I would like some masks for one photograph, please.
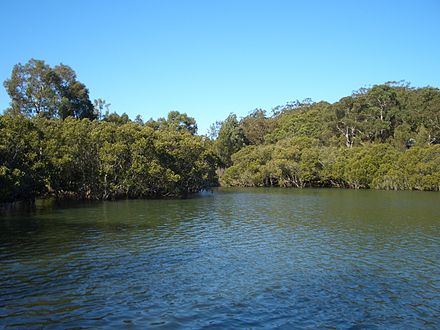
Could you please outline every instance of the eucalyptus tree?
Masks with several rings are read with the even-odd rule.
[[[31,59],[24,65],[20,63],[14,66],[10,78],[4,81],[4,86],[11,99],[11,107],[9,112],[13,114],[20,114],[31,117],[36,116],[41,116],[47,118],[59,118],[63,119],[69,116],[76,118],[87,118],[91,119],[95,118],[94,108],[89,98],[89,92],[85,85],[76,79],[76,75],[72,68],[64,64],[60,64],[52,68],[42,60]]]

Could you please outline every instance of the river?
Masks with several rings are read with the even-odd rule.
[[[254,328],[283,329],[306,328],[371,329],[404,328],[440,328],[440,194],[424,192],[394,192],[329,189],[223,189],[182,200],[139,200],[85,203],[53,204],[39,202],[34,210],[2,214],[0,220],[0,328],[46,329],[73,328],[162,328],[219,329]]]

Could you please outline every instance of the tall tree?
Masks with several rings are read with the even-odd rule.
[[[193,117],[189,117],[186,113],[181,113],[177,111],[172,111],[168,113],[167,120],[167,126],[178,131],[187,131],[194,135],[197,133],[197,125],[195,120]]]
[[[270,131],[271,127],[272,120],[266,117],[266,111],[262,109],[256,109],[247,116],[241,119],[240,124],[246,137],[247,141],[251,144],[259,144],[263,143],[265,135]]]
[[[76,80],[76,74],[69,66],[61,64],[52,68],[41,60],[31,59],[25,65],[19,64],[15,65],[12,71],[10,79],[7,79],[4,83],[7,92],[11,98],[11,108],[9,112],[15,114],[22,114],[29,117],[36,116],[41,116],[47,118],[59,118],[63,119],[69,116],[76,118],[84,118],[95,119],[94,107],[89,98],[89,92],[85,85]]]
[[[217,153],[220,159],[224,166],[229,166],[232,164],[231,155],[239,150],[247,144],[246,137],[243,130],[240,126],[236,115],[231,113],[225,120],[222,124],[217,137],[216,144]]]

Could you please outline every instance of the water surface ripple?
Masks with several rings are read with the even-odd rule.
[[[59,206],[41,206],[29,213],[8,213],[0,216],[0,327],[25,329],[42,328],[192,328],[269,328],[289,329],[296,328],[380,329],[389,328],[440,328],[440,195],[433,193],[328,190],[241,189],[223,189],[212,193],[205,193],[193,199],[81,203]]]

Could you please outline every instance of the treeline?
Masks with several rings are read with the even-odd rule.
[[[5,115],[0,117],[0,201],[7,202],[22,200],[32,200],[38,196],[52,195],[58,198],[93,199],[138,198],[168,196],[182,196],[216,185],[216,158],[209,145],[209,140],[173,126],[158,129],[132,122],[121,124],[85,119],[80,120],[72,118],[62,120]]]
[[[109,113],[107,103],[101,99],[90,102],[87,87],[77,80],[74,71],[69,67],[61,64],[52,68],[42,61],[30,60],[26,65],[15,65],[11,77],[4,84],[11,99],[11,105],[0,118],[0,202],[31,201],[37,197],[52,196],[59,198],[92,199],[141,198],[171,196],[183,196],[217,184],[216,170],[217,158],[211,147],[212,143],[208,138],[196,135],[197,125],[193,118],[175,111],[169,113],[168,117],[144,122],[139,115],[133,122],[124,114]]]
[[[393,82],[361,89],[333,104],[326,102],[298,101],[274,108],[269,116],[263,109],[257,109],[239,120],[234,114],[212,126],[209,136],[197,136],[197,124],[193,118],[175,111],[169,113],[167,118],[151,119],[145,122],[138,115],[133,122],[126,114],[110,113],[108,103],[101,99],[90,101],[88,88],[76,79],[76,73],[63,63],[52,68],[43,61],[33,59],[24,65],[17,64],[4,85],[11,99],[10,107],[0,117],[0,202],[31,201],[36,197],[51,196],[58,198],[96,199],[137,198],[186,195],[217,185],[238,186],[323,187],[426,190],[440,191],[440,90],[432,87],[413,88],[406,84]]]
[[[335,103],[305,101],[292,103],[273,109],[271,117],[263,110],[257,109],[247,116],[239,120],[233,113],[223,122],[219,123],[212,130],[216,136],[215,149],[225,169],[220,178],[222,185],[231,186],[329,187],[364,188],[403,190],[403,189],[440,191],[440,90],[432,87],[413,88],[406,84],[393,82],[359,90]]]

